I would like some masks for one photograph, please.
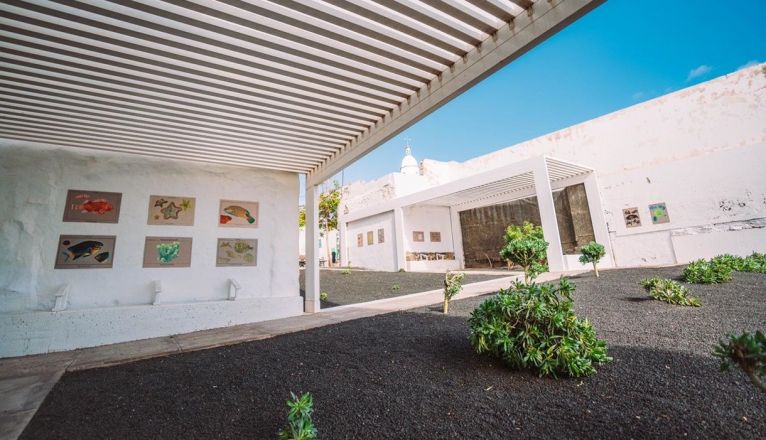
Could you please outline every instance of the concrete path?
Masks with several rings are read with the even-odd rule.
[[[0,359],[0,440],[17,439],[54,385],[66,371],[75,371],[108,366],[178,353],[187,352],[264,339],[276,336],[366,317],[442,303],[444,295],[440,289],[363,303],[335,307],[315,313],[282,319],[201,331],[63,352],[4,359]],[[465,285],[463,291],[453,299],[462,299],[495,292],[502,288],[507,288],[518,275],[489,280]],[[562,275],[570,275],[581,272],[544,274],[537,278],[539,282],[557,279]]]

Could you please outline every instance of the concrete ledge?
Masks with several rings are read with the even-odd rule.
[[[4,314],[0,315],[0,331],[3,335],[0,345],[0,357],[7,357],[61,351],[172,335],[300,315],[303,305],[300,296],[244,299],[228,301],[151,305],[69,310],[58,312],[28,312]],[[130,349],[127,345],[125,357],[131,357]],[[168,347],[178,347],[173,341]]]

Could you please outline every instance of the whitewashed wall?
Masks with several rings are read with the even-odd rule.
[[[404,220],[404,250],[411,252],[454,252],[450,212],[449,207],[437,206],[421,206],[417,205],[403,208]],[[457,269],[459,265],[458,260],[429,261],[407,261],[407,271],[435,271],[440,272],[450,269]],[[424,242],[414,242],[413,237],[413,231],[424,231]],[[430,232],[439,232],[441,236],[441,242],[431,242],[430,237]]]
[[[0,145],[0,266],[0,357],[5,356],[69,349],[300,314],[303,308],[298,294],[297,249],[298,175],[291,173],[222,166],[61,149],[5,140]],[[113,269],[53,269],[57,242],[60,234],[117,235]],[[112,191],[123,193],[119,224],[62,223],[67,189]],[[141,268],[145,236],[193,237],[192,259],[190,268]],[[151,194],[196,197],[195,225],[190,227],[147,225],[148,200]],[[258,267],[216,267],[216,247],[218,238],[258,238]],[[259,225],[258,229],[221,228],[217,226],[220,199],[259,201]],[[70,312],[46,313],[53,306],[54,294],[63,284],[71,284]],[[235,306],[219,303],[227,298],[229,279],[236,279],[243,287]],[[153,280],[162,280],[162,306],[151,306]]]
[[[396,271],[396,241],[394,233],[394,214],[390,211],[352,222],[347,223],[347,238],[348,242],[346,246],[348,253],[348,260],[352,266],[387,271]],[[367,237],[367,231],[373,231],[374,245],[368,245]],[[378,237],[378,229],[384,229],[384,242],[379,244]],[[357,234],[362,234],[364,246],[358,247],[357,242]]]

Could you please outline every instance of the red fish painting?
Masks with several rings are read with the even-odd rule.
[[[72,209],[79,211],[83,213],[91,213],[95,214],[102,215],[113,210],[114,208],[112,204],[108,200],[104,199],[97,199],[93,200],[86,200],[82,203],[78,205],[73,205]]]

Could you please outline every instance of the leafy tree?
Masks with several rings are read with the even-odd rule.
[[[329,237],[329,231],[338,229],[338,207],[340,203],[341,195],[341,188],[338,182],[334,180],[332,189],[331,189],[320,194],[318,203],[319,207],[318,213],[320,230],[322,236]],[[299,227],[305,227],[306,221],[306,212],[305,207],[301,207],[299,211]],[[326,252],[326,257],[327,261],[331,261],[330,256],[330,247],[328,242],[328,246],[325,246]]]
[[[729,339],[727,342],[721,341],[714,349],[713,355],[721,359],[721,371],[727,371],[734,365],[739,366],[746,374],[754,385],[766,392],[766,337],[760,330],[753,333],[745,332],[739,335],[728,335]]]
[[[581,255],[579,260],[582,264],[592,263],[596,277],[600,277],[599,276],[597,265],[601,258],[605,256],[605,250],[604,246],[594,241],[591,241],[586,245],[581,248]]]
[[[606,342],[596,338],[595,332],[588,320],[578,318],[573,311],[573,301],[571,295],[575,288],[569,280],[562,277],[557,284],[525,284],[517,281],[507,290],[501,290],[498,294],[484,302],[472,312],[469,322],[471,343],[478,353],[487,353],[501,359],[512,369],[531,369],[538,372],[540,376],[561,374],[572,377],[586,376],[595,373],[595,365],[612,361],[607,355]]]
[[[512,225],[508,226],[504,237],[505,245],[500,252],[500,256],[511,263],[523,267],[526,284],[548,269],[546,262],[548,242],[544,240],[542,228],[533,224],[525,221],[522,226]]]
[[[314,426],[311,417],[313,410],[313,399],[310,393],[305,393],[298,397],[291,392],[291,399],[286,402],[289,408],[288,415],[288,426],[283,430],[279,432],[279,440],[314,440],[317,436],[317,430]]]
[[[454,272],[447,271],[445,275],[444,286],[444,297],[443,310],[444,314],[449,314],[449,304],[450,300],[462,290],[462,284],[465,274],[460,272],[452,273]]]

